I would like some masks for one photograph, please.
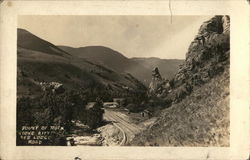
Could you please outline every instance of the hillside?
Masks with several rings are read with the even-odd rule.
[[[27,31],[23,29],[18,29],[17,36],[18,37],[17,42],[17,46],[23,48],[31,50],[39,51],[42,53],[56,55],[60,56],[64,56],[69,55],[68,53],[64,51],[52,44],[38,37]]]
[[[40,92],[39,85],[40,82],[57,82],[62,83],[67,90],[91,89],[91,90],[95,89],[101,92],[124,92],[128,90],[132,92],[139,90],[144,91],[146,88],[139,81],[129,74],[115,72],[101,65],[90,62],[82,58],[75,57],[64,51],[52,44],[35,36],[29,32],[22,29],[18,29],[18,45],[17,54],[18,58],[17,61],[18,69],[17,84],[17,95],[33,95]]]
[[[137,135],[131,145],[184,146],[229,146],[229,89],[230,77],[229,73],[230,57],[230,20],[228,16],[216,16],[202,24],[197,35],[191,44],[186,55],[186,59],[184,63],[180,68],[178,72],[170,82],[171,90],[162,85],[162,91],[157,93],[157,96],[165,100],[166,105],[165,106],[155,123],[148,127],[148,129]]]
[[[66,46],[58,46],[58,47],[74,56],[78,57],[83,58],[94,63],[97,63],[110,68],[116,71],[124,71],[127,65],[128,66],[134,65],[136,64],[131,63],[128,58],[124,56],[120,53],[109,48],[101,46],[91,46],[76,48],[74,48]]]
[[[126,57],[120,53],[109,48],[101,46],[91,46],[85,47],[75,48],[64,46],[58,46],[58,47],[74,56],[81,58],[83,58],[91,62],[96,63],[111,69],[112,70],[119,72],[124,72],[129,73],[142,82],[146,85],[148,85],[151,79],[151,72],[153,68],[158,67],[162,69],[162,73],[163,77],[168,78],[168,79],[173,78],[174,73],[176,73],[178,69],[179,64],[183,61],[179,60],[169,60],[153,58],[131,58],[131,59]]]

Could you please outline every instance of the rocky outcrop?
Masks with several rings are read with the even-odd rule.
[[[159,70],[156,66],[152,72],[152,80],[150,84],[149,85],[149,92],[150,94],[154,94],[157,93],[161,86],[162,80],[162,78],[159,72]]]
[[[40,85],[42,90],[45,91],[50,91],[55,94],[60,94],[64,92],[65,90],[63,86],[63,84],[56,82],[40,82],[39,85]]]
[[[159,71],[158,67],[157,67],[153,69],[152,74],[152,79],[149,86],[149,95],[152,96],[162,97],[162,96],[166,95],[166,91],[167,93],[170,89],[169,80],[167,80],[163,78],[162,77]]]
[[[170,83],[173,88],[173,92],[165,96],[165,100],[173,102],[178,102],[186,96],[190,94],[195,86],[200,86],[208,82],[213,78],[218,75],[223,73],[225,69],[225,66],[229,65],[230,45],[230,35],[229,37],[230,29],[230,21],[229,16],[216,16],[202,24],[197,35],[194,39],[190,45],[187,53],[185,62],[180,67],[177,73]]]

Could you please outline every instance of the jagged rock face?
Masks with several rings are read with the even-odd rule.
[[[175,87],[186,81],[188,81],[196,85],[198,80],[201,83],[206,81],[212,78],[215,73],[211,72],[216,72],[221,70],[221,65],[217,66],[216,64],[220,64],[219,62],[227,61],[225,63],[229,63],[229,47],[230,49],[229,40],[229,36],[228,31],[229,25],[229,21],[227,17],[217,16],[208,21],[203,24],[200,28],[199,32],[197,36],[204,38],[204,44],[199,41],[200,40],[195,39],[190,46],[188,52],[187,51],[186,63],[180,68],[178,73],[175,77]]]
[[[162,78],[161,74],[160,73],[158,68],[156,66],[152,72],[152,80],[149,85],[149,95],[154,96],[156,96],[161,97],[166,91],[168,87],[169,89],[169,85],[168,80]]]
[[[161,86],[162,80],[161,76],[159,72],[159,69],[156,67],[152,72],[152,80],[149,85],[149,94],[153,94],[157,92],[158,89],[160,89],[159,87]]]
[[[203,23],[200,28],[197,35],[194,39],[190,45],[187,53],[186,54],[186,60],[180,67],[177,74],[175,76],[169,83],[168,80],[164,80],[161,76],[158,68],[154,68],[152,76],[152,80],[149,86],[149,94],[152,95],[163,98],[167,101],[174,102],[178,102],[186,96],[192,92],[193,87],[202,85],[210,81],[215,76],[224,72],[226,65],[229,65],[230,45],[230,21],[229,16],[216,16]]]
[[[160,80],[162,80],[161,74],[159,73],[159,69],[157,67],[155,68],[154,69],[152,72],[153,79]]]
[[[217,75],[221,74],[225,70],[225,66],[229,65],[230,49],[230,21],[229,16],[216,16],[203,23],[200,28],[198,34],[194,39],[190,45],[187,53],[186,54],[186,59],[183,65],[181,65],[177,73],[171,83],[173,87],[173,92],[166,97],[167,100],[175,101],[179,101],[187,95],[192,92],[192,88],[195,86],[199,86],[204,84]]]

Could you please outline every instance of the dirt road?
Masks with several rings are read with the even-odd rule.
[[[129,117],[123,113],[116,111],[114,111],[109,109],[105,109],[104,119],[108,120],[106,121],[110,121],[119,129],[120,129],[123,134],[123,139],[120,144],[121,145],[125,145],[129,142],[134,138],[135,134],[139,133],[142,129],[138,126],[134,124],[129,121]]]

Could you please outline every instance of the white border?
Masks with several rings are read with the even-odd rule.
[[[171,0],[171,6],[173,15],[224,15],[226,14],[231,16],[231,50],[230,91],[230,147],[58,147],[60,146],[52,147],[28,147],[22,146],[16,147],[15,138],[16,132],[16,49],[17,19],[18,15],[169,15],[169,1],[73,1],[69,2],[63,1],[20,1],[2,2],[0,10],[0,78],[0,150],[0,159],[51,159],[73,159],[78,156],[85,160],[90,159],[166,159],[224,159],[247,159],[249,155],[249,76],[249,9],[248,3],[240,0],[236,1],[175,1]]]

